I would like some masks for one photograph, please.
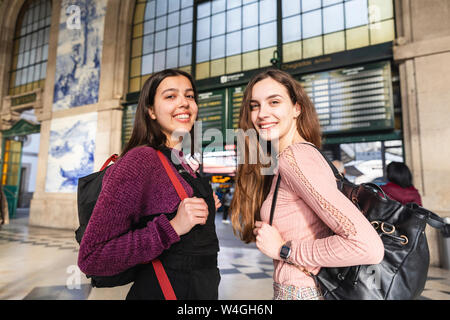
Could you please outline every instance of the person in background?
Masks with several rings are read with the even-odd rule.
[[[414,202],[421,206],[422,206],[422,202],[421,197],[417,189],[413,186],[412,179],[412,175],[409,169],[406,164],[399,162],[391,162],[387,167],[386,171],[387,175],[388,183],[382,186],[381,187],[387,196],[403,204]]]
[[[223,197],[223,218],[222,222],[225,224],[229,224],[228,215],[229,208],[233,197],[230,191],[230,189],[227,189]]]

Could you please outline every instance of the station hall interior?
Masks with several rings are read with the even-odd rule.
[[[192,75],[199,91],[198,106],[204,140],[201,149],[202,173],[210,178],[211,186],[221,198],[226,190],[234,191],[237,162],[236,141],[223,141],[215,149],[208,148],[208,130],[225,135],[238,128],[240,109],[246,85],[253,76],[271,67],[286,71],[301,83],[316,108],[323,136],[323,150],[329,159],[342,162],[349,181],[359,184],[371,182],[380,185],[386,184],[386,166],[392,162],[405,162],[411,171],[414,185],[422,197],[423,206],[442,217],[450,217],[450,144],[446,143],[450,136],[450,0],[94,0],[0,0],[0,138],[2,199],[7,209],[0,232],[0,299],[123,299],[128,287],[109,289],[92,288],[89,281],[77,268],[78,245],[73,234],[79,225],[77,209],[77,184],[79,178],[97,171],[111,155],[119,153],[130,137],[142,84],[154,73],[169,68],[184,70]],[[220,244],[219,265],[222,280],[219,289],[219,299],[272,299],[273,262],[256,249],[255,244],[245,244],[234,235],[229,219],[223,221],[221,210],[216,213],[216,226]],[[426,232],[430,253],[430,266],[427,283],[421,299],[450,300],[449,241],[437,230],[427,226]]]

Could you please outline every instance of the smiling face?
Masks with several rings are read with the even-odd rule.
[[[297,130],[296,120],[300,113],[300,107],[297,103],[293,103],[286,87],[270,77],[268,77],[256,83],[252,89],[250,104],[250,116],[254,127],[262,139],[269,141],[278,140],[280,145],[289,145],[298,133]]]
[[[174,142],[178,143],[179,141],[172,141],[171,136],[175,131],[190,132],[197,117],[198,109],[195,99],[194,91],[190,80],[184,76],[173,76],[165,78],[159,85],[156,91],[154,101],[154,105],[148,109],[149,114],[151,119],[156,120],[160,126],[162,131],[167,137],[169,146],[173,146]]]

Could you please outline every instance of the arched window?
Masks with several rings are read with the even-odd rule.
[[[129,92],[135,92],[140,90],[144,82],[152,73],[160,71],[167,68],[175,68],[190,72],[191,70],[192,52],[192,40],[193,20],[194,0],[137,0],[134,16],[131,51],[130,72]]]
[[[14,47],[12,65],[10,76],[9,95],[16,95],[31,91],[35,89],[44,87],[47,65],[49,36],[51,19],[51,0],[28,0],[22,8],[17,21],[14,39]]]

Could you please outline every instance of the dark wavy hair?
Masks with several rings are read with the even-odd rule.
[[[406,164],[399,162],[391,162],[387,167],[386,169],[387,179],[391,182],[395,183],[403,188],[407,188],[413,186],[412,179],[412,175],[409,169]]]
[[[198,99],[198,93],[192,76],[188,73],[180,70],[170,69],[166,69],[152,75],[143,85],[138,101],[133,128],[130,139],[125,146],[120,156],[121,158],[130,150],[138,146],[150,146],[160,151],[167,144],[167,137],[162,131],[161,127],[157,121],[150,118],[148,110],[150,108],[154,108],[154,102],[157,89],[160,84],[165,78],[169,77],[184,76],[190,81],[194,94],[196,104]],[[194,129],[192,128],[191,133],[191,154],[193,154],[194,140]]]

